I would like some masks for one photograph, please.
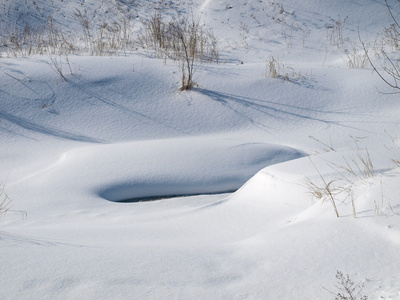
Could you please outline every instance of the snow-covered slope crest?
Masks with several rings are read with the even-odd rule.
[[[116,51],[107,57],[81,51],[51,55],[3,55],[0,60],[0,187],[6,186],[0,194],[0,205],[7,194],[13,206],[0,221],[0,299],[330,299],[336,297],[342,285],[334,278],[338,270],[366,286],[360,293],[372,299],[399,299],[400,203],[398,182],[400,177],[400,103],[396,95],[381,93],[389,90],[368,65],[349,69],[351,55],[361,55],[358,34],[371,45],[374,61],[379,59],[380,47],[387,47],[379,33],[391,23],[384,0],[338,1],[164,0],[70,0],[0,0],[0,25],[4,32],[31,34],[33,29],[54,24],[79,45],[100,33],[108,34],[126,21],[132,37],[141,32],[142,25],[158,11],[167,18],[192,15],[219,37],[220,63],[196,63],[194,89],[179,92],[182,64],[167,59],[159,59],[151,49],[137,49],[137,43],[127,51]],[[270,74],[270,62],[276,62],[277,76]],[[398,1],[389,2],[397,16]]]

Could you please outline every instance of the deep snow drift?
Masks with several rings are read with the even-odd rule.
[[[52,17],[55,24],[69,34],[82,31],[76,9],[89,18],[91,25],[129,20],[133,35],[140,34],[142,26],[157,10],[170,17],[176,14],[197,16],[219,39],[220,63],[197,63],[195,75],[196,88],[189,91],[179,91],[181,76],[179,64],[158,57],[151,49],[133,48],[117,56],[69,55],[56,64],[52,55],[8,57],[6,48],[0,60],[0,179],[13,206],[0,221],[0,299],[333,299],[338,291],[335,275],[339,269],[356,283],[363,281],[365,286],[361,293],[372,299],[400,299],[400,203],[398,186],[400,175],[400,102],[368,64],[359,68],[348,68],[358,59],[362,59],[359,36],[374,54],[382,44],[381,34],[391,21],[384,1],[260,1],[106,1],[21,1],[1,1],[1,32],[41,27]],[[280,76],[271,79],[268,66],[273,57]],[[330,196],[325,191],[330,191],[340,216],[336,217]],[[56,67],[61,66],[67,81],[62,79]],[[400,13],[400,7],[394,2],[393,12]],[[376,55],[372,58],[380,65],[381,57]]]

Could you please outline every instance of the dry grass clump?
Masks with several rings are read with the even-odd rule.
[[[191,89],[194,85],[193,76],[197,62],[206,62],[219,61],[218,39],[211,30],[202,25],[192,17],[184,17],[179,15],[174,19],[168,18],[162,15],[162,10],[155,8],[155,12],[147,21],[143,21],[142,33],[136,33],[133,26],[138,24],[136,20],[128,10],[122,10],[119,21],[111,20],[97,21],[88,15],[86,10],[75,9],[74,16],[76,23],[80,25],[80,29],[75,32],[67,32],[58,26],[51,16],[38,29],[26,26],[24,30],[8,27],[0,33],[0,54],[10,57],[23,57],[35,55],[46,55],[51,57],[52,68],[66,81],[66,78],[62,69],[63,64],[69,66],[68,55],[88,54],[98,56],[127,54],[141,47],[147,50],[153,50],[161,57],[172,60],[178,63],[182,76],[181,90]]]
[[[78,51],[75,39],[72,35],[68,35],[64,33],[59,29],[55,25],[51,17],[46,24],[39,28],[32,28],[26,25],[22,32],[18,31],[17,29],[8,31],[3,33],[0,38],[0,48],[5,55],[11,57],[23,57],[35,55],[42,55],[61,54],[65,55],[75,53]]]
[[[44,25],[35,28],[28,25],[22,30],[17,27],[11,27],[3,28],[0,38],[0,50],[3,55],[10,57],[23,57],[35,55],[61,55],[80,54],[82,53],[99,56],[108,55],[117,55],[134,49],[133,35],[131,28],[131,19],[128,15],[124,15],[118,22],[99,22],[101,23],[90,22],[88,16],[77,9],[74,14],[75,19],[81,26],[83,32],[67,32],[57,25],[53,18],[49,17]]]
[[[151,17],[149,21],[144,24],[143,32],[138,36],[138,44],[145,49],[152,49],[161,57],[165,59],[171,59],[179,64],[182,77],[181,90],[191,89],[194,85],[193,75],[195,71],[195,62],[210,62],[214,61],[219,62],[218,39],[210,29],[207,29],[192,17],[180,17],[176,20],[166,20],[159,11]]]
[[[273,57],[270,58],[270,59],[266,61],[266,66],[265,77],[276,78],[282,79],[285,81],[292,82],[300,80],[303,78],[303,75],[299,72],[296,71],[291,67],[286,66],[279,61],[279,57],[277,60]]]
[[[308,190],[313,198],[324,201],[328,200],[331,203],[336,216],[339,218],[339,214],[336,203],[336,199],[339,194],[343,192],[342,188],[336,186],[335,183],[336,180],[332,180],[328,181],[324,178],[314,163],[310,160],[317,172],[321,181],[320,183],[315,183],[317,182],[312,180],[306,176],[306,182]]]
[[[351,155],[343,156],[343,163],[325,161],[326,165],[335,172],[329,176],[335,179],[326,179],[329,177],[323,175],[312,160],[310,160],[318,175],[318,179],[312,179],[306,176],[306,187],[313,199],[324,201],[329,201],[332,205],[336,217],[340,216],[337,205],[338,201],[342,203],[351,204],[354,218],[357,218],[357,214],[355,202],[355,188],[361,184],[372,184],[370,179],[376,177],[374,165],[369,152],[367,148],[359,146],[358,139],[352,137],[355,146],[351,147],[353,151]],[[382,181],[381,182],[381,201],[373,200],[376,215],[381,214],[384,206],[385,201],[393,213],[393,208],[388,200],[384,195]],[[398,167],[398,161],[392,160]],[[320,140],[314,139],[319,142]]]
[[[169,20],[162,16],[161,12],[157,12],[145,23],[142,33],[138,36],[137,43],[145,49],[153,49],[160,56],[164,58],[170,58],[178,60],[184,55],[186,50],[189,56],[201,61],[219,61],[218,39],[211,30],[202,25],[192,17],[180,17],[176,20]]]
[[[124,15],[118,22],[108,22],[94,23],[90,22],[88,16],[84,15],[81,11],[77,9],[74,14],[76,19],[78,20],[82,30],[82,35],[79,37],[82,42],[83,51],[95,56],[114,55],[121,53],[127,54],[126,53],[135,49],[135,44],[131,24],[131,19],[128,15]]]
[[[345,59],[347,62],[349,68],[354,69],[362,69],[366,67],[369,63],[367,55],[364,51],[358,49],[355,43],[352,43],[351,48],[350,50],[346,49],[344,51],[346,55],[347,58]]]

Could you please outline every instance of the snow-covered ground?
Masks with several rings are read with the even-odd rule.
[[[116,22],[129,15],[133,33],[139,33],[141,26],[157,9],[166,15],[180,14],[197,16],[219,39],[220,62],[197,64],[195,75],[196,88],[180,92],[180,68],[175,62],[158,58],[152,51],[141,49],[117,56],[70,55],[61,59],[66,81],[59,76],[52,56],[7,57],[4,53],[0,59],[0,179],[14,207],[0,220],[0,299],[333,299],[338,291],[336,275],[337,270],[349,275],[355,283],[364,282],[362,293],[372,299],[400,299],[400,100],[369,66],[349,69],[348,61],[362,56],[359,35],[372,52],[378,49],[382,31],[392,23],[384,1],[309,0],[253,1],[248,0],[136,1],[111,0],[31,1],[0,1],[2,32],[40,26],[51,16],[57,26],[70,33],[82,30],[76,16],[77,8],[94,22]],[[282,76],[270,78],[268,64],[274,58]],[[334,211],[326,186],[333,196],[340,218]],[[400,8],[393,0],[393,12],[398,16]]]

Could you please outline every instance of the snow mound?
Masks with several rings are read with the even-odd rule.
[[[104,198],[111,201],[132,202],[147,199],[188,195],[219,193],[235,191],[260,169],[266,166],[299,158],[306,154],[302,152],[287,146],[258,143],[248,143],[236,145],[229,141],[216,137],[204,137],[193,139],[184,139],[149,141],[133,143],[116,146],[101,146],[91,153],[92,161],[86,158],[86,164],[98,177],[104,177],[105,182],[97,193]],[[103,161],[102,166],[98,165],[98,161]],[[110,160],[110,156],[116,158]]]

